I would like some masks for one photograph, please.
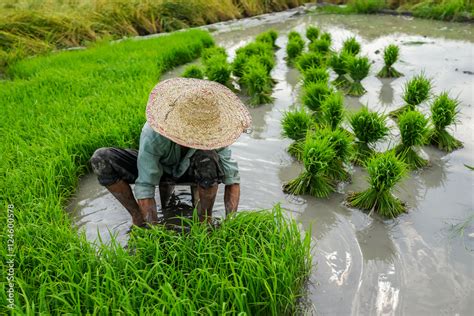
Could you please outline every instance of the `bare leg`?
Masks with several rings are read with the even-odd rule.
[[[212,219],[212,211],[214,203],[216,198],[218,188],[217,184],[206,189],[198,185],[198,190],[200,202],[199,203],[198,210],[201,223],[206,220],[210,223]]]
[[[169,184],[164,184],[164,183],[159,185],[159,189],[161,206],[162,210],[165,209],[168,205],[170,201],[171,196],[174,191],[175,185]]]
[[[134,225],[138,226],[142,226],[145,222],[138,205],[135,199],[130,186],[128,183],[122,180],[120,180],[115,183],[106,187],[113,196],[125,207],[132,217],[132,221]]]

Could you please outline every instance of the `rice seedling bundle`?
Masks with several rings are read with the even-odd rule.
[[[330,43],[331,45],[332,41],[332,37],[330,33],[329,32],[325,32],[321,34],[320,39],[323,40],[324,40]]]
[[[347,65],[346,67],[347,62],[346,62],[349,57],[350,59],[350,54],[343,52],[338,53],[340,54],[333,54],[329,59],[329,64],[330,66],[337,75],[337,77],[333,82],[334,85],[338,88],[344,90],[348,88],[349,84],[349,82],[346,76],[347,72]]]
[[[314,123],[312,116],[307,112],[303,109],[299,110],[284,112],[283,117],[281,122],[283,131],[282,135],[295,141],[303,140],[306,136],[307,132]]]
[[[319,138],[308,136],[304,144],[303,155],[303,161],[304,169],[298,177],[285,184],[283,188],[285,192],[296,195],[309,194],[316,197],[326,197],[335,190],[334,184],[328,175],[331,162],[337,157],[333,147],[328,138]]]
[[[415,151],[416,147],[425,144],[428,133],[428,120],[419,111],[409,110],[402,113],[399,117],[398,123],[401,139],[401,143],[395,148],[395,152],[398,158],[408,164],[411,168],[415,169],[423,167],[427,165],[428,161],[419,156],[417,152]]]
[[[312,67],[320,67],[324,66],[324,58],[320,53],[312,52],[308,52],[301,55],[296,59],[297,67],[301,72],[303,72],[308,69]]]
[[[337,129],[341,124],[344,118],[345,114],[344,103],[344,99],[342,94],[338,92],[334,92],[336,93],[332,93],[322,102],[321,109],[322,124],[328,127],[333,130]]]
[[[251,56],[262,56],[262,58],[267,58],[273,59],[273,49],[271,45],[267,43],[261,42],[252,42],[236,50],[236,56],[232,63],[232,70],[233,74],[237,77],[242,77],[245,66]]]
[[[329,79],[329,74],[326,68],[322,67],[312,67],[308,69],[306,69],[303,73],[303,82],[304,86],[308,85],[310,83],[320,82],[325,83],[327,84]]]
[[[462,148],[463,146],[462,142],[454,138],[447,130],[448,127],[456,123],[460,103],[457,99],[450,98],[447,92],[443,92],[434,100],[431,106],[431,119],[433,124],[433,128],[430,132],[429,142],[433,145],[444,151],[451,152],[456,149]]]
[[[353,57],[351,56],[346,59],[346,64],[347,70],[350,76],[354,80],[350,84],[347,93],[353,96],[359,96],[363,95],[366,91],[364,87],[362,86],[361,81],[368,75],[371,65],[367,57]]]
[[[331,42],[324,39],[317,39],[310,43],[308,48],[309,50],[310,51],[319,53],[324,55],[330,52],[330,50]]]
[[[397,198],[391,192],[395,185],[406,175],[407,171],[406,165],[396,157],[392,150],[387,152],[375,155],[369,159],[365,165],[368,175],[368,181],[370,186],[366,191],[350,194],[347,199],[348,204],[359,209],[373,211],[386,218],[394,218],[406,211],[406,206]]]
[[[327,138],[329,142],[333,148],[335,153],[335,158],[331,161],[331,165],[328,169],[328,176],[335,181],[347,181],[350,176],[348,171],[346,170],[345,165],[349,163],[353,155],[353,136],[347,131],[340,128],[334,129],[327,128],[323,128],[315,132],[316,137],[323,138]]]
[[[182,77],[186,78],[190,78],[203,79],[204,77],[204,73],[201,67],[197,65],[188,65],[184,70],[182,74]]]
[[[299,33],[293,31],[289,33],[288,38],[288,42],[286,47],[287,61],[291,64],[297,57],[301,55],[304,49],[305,42],[304,41]]]
[[[208,79],[209,80],[214,81],[220,83],[224,85],[228,85],[230,81],[231,70],[231,66],[227,62],[225,57],[221,55],[212,55],[207,61],[205,65],[205,73]]]
[[[225,48],[218,46],[213,46],[215,47],[211,47],[204,49],[201,55],[201,58],[204,64],[212,57],[216,55],[222,56],[225,58],[229,57],[228,56],[226,51]]]
[[[404,87],[403,98],[405,105],[398,109],[390,113],[390,116],[394,118],[398,118],[402,113],[408,110],[415,110],[416,107],[429,98],[432,86],[431,80],[425,77],[423,73],[415,76],[411,79],[406,82]]]
[[[256,38],[256,42],[262,42],[270,45],[274,48],[277,48],[276,41],[278,37],[278,33],[275,30],[271,29],[259,34]]]
[[[306,30],[306,35],[307,39],[311,42],[316,41],[314,40],[318,39],[320,31],[317,27],[313,26],[308,26]]]
[[[258,105],[272,102],[272,96],[271,98],[272,88],[272,80],[265,66],[257,59],[252,58],[246,63],[245,67],[244,72],[240,81],[241,85],[246,89],[247,94],[251,96],[250,104],[254,105]]]
[[[398,60],[399,54],[399,48],[397,45],[391,44],[384,49],[384,66],[380,71],[378,74],[379,77],[384,78],[396,78],[402,76],[402,74],[395,69],[394,70],[393,64]]]
[[[313,112],[315,118],[319,123],[321,112],[321,108],[322,104],[326,99],[334,91],[324,82],[312,82],[304,86],[303,90],[302,103],[309,109]]]
[[[355,37],[350,37],[343,42],[342,52],[345,52],[353,56],[355,56],[360,53],[361,47],[361,46],[359,42],[358,43]]]
[[[357,139],[355,143],[355,153],[353,161],[356,164],[363,164],[369,157],[376,152],[370,147],[387,136],[389,132],[389,129],[386,124],[386,116],[375,112],[369,111],[365,105],[361,110],[352,115],[349,119],[349,123],[355,136]]]

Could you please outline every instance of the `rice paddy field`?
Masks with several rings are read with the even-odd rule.
[[[473,172],[466,166],[474,166],[473,112],[474,32],[472,25],[387,16],[313,14],[303,8],[210,25],[197,30],[112,43],[98,43],[86,50],[64,52],[24,60],[8,68],[9,80],[0,81],[1,114],[0,175],[0,201],[6,210],[13,206],[15,217],[15,308],[12,314],[218,314],[277,315],[286,314],[325,315],[469,315],[474,308],[474,279]],[[248,105],[253,119],[252,130],[232,145],[233,154],[239,163],[242,181],[239,214],[216,230],[190,223],[190,233],[184,234],[159,227],[152,230],[138,230],[126,235],[131,217],[89,172],[88,159],[95,149],[102,146],[137,147],[148,93],[157,81],[182,75],[192,64],[202,77],[213,74],[201,53],[214,44],[225,49],[228,58],[214,63],[224,66],[215,73],[224,73],[240,50],[270,28],[278,33],[274,50],[261,76],[271,75],[271,85],[251,94],[246,80],[238,81],[245,89],[239,94]],[[357,96],[344,96],[344,128],[350,129],[348,117],[364,108],[386,115],[387,134],[374,150],[383,151],[401,144],[400,121],[388,115],[406,105],[403,96],[407,81],[421,73],[432,83],[431,96],[416,107],[428,117],[433,96],[445,91],[459,100],[457,124],[448,131],[465,146],[450,153],[422,144],[420,154],[430,164],[422,169],[407,169],[405,176],[394,182],[393,194],[403,202],[407,211],[392,219],[348,205],[347,196],[368,189],[370,171],[385,161],[368,163],[369,175],[363,166],[351,163],[348,171],[351,181],[341,181],[324,197],[287,194],[282,188],[305,169],[287,150],[293,142],[283,134],[281,122],[286,112],[301,108],[307,90],[299,62],[291,63],[287,58],[288,34],[297,31],[306,42],[305,32],[311,25],[328,34],[331,51],[341,51],[344,41],[352,37],[360,44],[360,55],[368,57],[369,72],[360,79]],[[391,43],[399,46],[399,57],[394,66],[403,76],[392,78],[376,77],[384,65],[384,48]],[[9,248],[2,248],[1,313],[8,313],[7,264]],[[223,192],[219,190],[215,214],[224,217]],[[191,201],[186,188],[178,188],[178,199],[184,203]],[[1,221],[6,222],[10,212],[1,212]],[[7,228],[1,242],[8,244]],[[338,77],[331,69],[328,80]]]

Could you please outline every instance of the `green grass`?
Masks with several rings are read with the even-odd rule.
[[[206,233],[197,226],[189,236],[181,236],[158,228],[133,237],[135,256],[118,247],[102,247],[99,252],[87,242],[84,235],[79,236],[63,206],[78,184],[78,177],[88,171],[88,160],[96,149],[104,146],[137,147],[140,131],[145,119],[144,112],[149,93],[164,71],[197,58],[204,48],[213,45],[213,40],[208,33],[195,30],[152,39],[100,45],[84,51],[70,51],[21,61],[9,69],[12,80],[0,81],[1,114],[0,129],[3,138],[0,144],[0,201],[4,210],[9,203],[15,205],[15,254],[16,314],[146,314],[153,308],[159,313],[179,314],[183,312],[219,313],[223,310],[237,314],[242,311],[252,314],[277,314],[293,308],[309,269],[309,237],[302,242],[295,223],[284,223],[280,211],[238,214],[235,220],[224,223],[223,229]],[[1,243],[6,244],[6,225],[2,225]],[[0,301],[6,302],[6,294],[2,285]],[[0,221],[6,223],[6,212],[1,211]],[[0,247],[2,259],[6,257],[6,247]],[[0,314],[7,314],[6,306],[2,304]]]
[[[188,65],[184,70],[181,76],[185,78],[191,78],[202,79],[204,78],[204,74],[202,69],[200,66],[196,65]]]
[[[302,37],[298,32],[292,31],[291,31],[288,36],[288,43],[286,47],[286,57],[288,64],[292,64],[295,59],[301,55],[304,49],[305,43]]]

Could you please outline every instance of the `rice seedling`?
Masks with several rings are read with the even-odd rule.
[[[450,98],[447,92],[443,92],[434,100],[431,106],[431,119],[433,124],[433,128],[430,132],[429,141],[432,145],[436,146],[440,149],[449,152],[463,147],[462,142],[454,138],[447,130],[448,127],[456,123],[459,112],[459,108],[460,102],[456,99]]]
[[[297,68],[302,72],[312,67],[322,67],[324,64],[324,59],[321,55],[321,54],[314,52],[307,52],[309,53],[304,53],[297,58],[296,60]]]
[[[347,53],[342,52],[338,54],[333,54],[329,59],[329,65],[334,71],[337,75],[337,78],[333,81],[333,85],[342,90],[346,90],[349,87],[350,83],[346,76],[347,72],[347,68],[346,63],[347,59],[351,56]]]
[[[360,53],[361,47],[361,46],[359,42],[358,43],[355,37],[350,37],[343,42],[342,52],[345,52],[353,56],[355,56]]]
[[[380,10],[384,8],[385,4],[385,0],[351,0],[349,1],[348,2],[348,8],[353,12],[361,14],[369,14],[376,13]]]
[[[286,47],[287,61],[291,64],[295,59],[301,55],[304,49],[305,42],[304,41],[299,33],[293,31],[289,33],[288,38],[288,43]]]
[[[331,44],[332,42],[332,37],[330,33],[329,32],[325,32],[321,34],[320,39],[328,42]]]
[[[236,56],[232,63],[232,70],[233,74],[237,77],[242,77],[246,64],[251,56],[258,56],[265,60],[261,61],[268,67],[271,63],[273,69],[274,62],[273,57],[273,51],[272,46],[266,43],[260,42],[252,42],[236,50]]]
[[[391,44],[384,49],[384,66],[380,71],[378,74],[379,77],[384,78],[396,78],[402,76],[402,74],[395,69],[394,70],[393,65],[397,60],[399,56],[399,48],[397,45]]]
[[[318,39],[320,31],[319,28],[318,28],[314,26],[310,26],[306,28],[306,36],[309,41],[312,42],[317,39]]]
[[[227,62],[225,57],[221,55],[212,55],[207,61],[205,65],[205,73],[208,79],[209,80],[214,81],[220,83],[224,85],[229,85],[231,72],[231,66]]]
[[[303,91],[302,102],[307,108],[311,110],[316,121],[320,122],[321,118],[321,107],[323,103],[329,96],[333,91],[325,82],[312,82],[303,87]]]
[[[386,116],[375,112],[369,111],[365,105],[361,110],[350,116],[349,123],[355,136],[357,139],[354,145],[355,149],[353,160],[354,163],[360,165],[364,163],[367,159],[375,153],[374,149],[372,147],[375,143],[381,140],[387,136],[389,132],[389,129],[386,124]]]
[[[197,65],[188,65],[184,70],[181,76],[185,78],[192,78],[203,79],[204,77],[204,73],[201,67]]]
[[[347,70],[350,76],[354,80],[350,84],[348,89],[347,94],[354,96],[359,96],[363,95],[366,91],[364,87],[362,86],[361,81],[368,75],[371,65],[367,57],[353,57],[351,56],[346,59],[346,64]]]
[[[352,156],[353,156],[353,136],[348,132],[340,128],[334,129],[327,128],[323,128],[316,132],[317,137],[321,138],[325,138],[329,139],[329,142],[333,148],[335,153],[335,157],[330,163],[331,165],[328,169],[328,176],[335,181],[347,181],[350,177],[350,173],[346,170],[345,165],[349,164]]]
[[[231,64],[232,70],[233,75],[237,77],[242,77],[245,65],[249,58],[247,55],[243,54],[237,54]]]
[[[329,127],[330,129],[334,130],[340,127],[345,115],[344,102],[343,95],[337,92],[336,93],[332,93],[322,102],[321,109],[322,124]]]
[[[273,100],[271,96],[272,88],[272,80],[265,66],[260,62],[256,59],[251,58],[246,64],[240,83],[245,87],[246,91],[251,97],[250,103],[253,105],[257,105],[269,103]]]
[[[297,141],[305,138],[308,130],[312,126],[315,124],[310,114],[303,109],[299,110],[284,112],[281,123],[283,132],[282,133],[283,136],[291,139]]]
[[[253,56],[249,57],[248,62],[249,62],[252,60],[258,61],[260,63],[264,66],[268,74],[270,74],[271,70],[274,68],[275,64],[275,60],[274,56],[269,54],[264,54],[266,55],[261,55]]]
[[[383,217],[390,218],[394,218],[406,211],[406,206],[397,198],[391,192],[395,185],[406,175],[407,171],[406,165],[396,157],[392,150],[387,152],[375,155],[369,159],[365,165],[368,173],[368,181],[370,186],[366,191],[349,194],[347,201],[350,206],[365,210],[369,210],[370,213],[375,212]]]
[[[429,98],[432,86],[431,80],[425,77],[423,73],[413,77],[405,83],[403,95],[403,100],[405,101],[405,105],[398,109],[391,112],[390,116],[396,119],[403,113],[408,110],[415,110],[416,106],[427,100]]]
[[[215,47],[211,47],[204,49],[201,55],[201,58],[204,64],[212,57],[216,55],[222,56],[227,59],[228,56],[226,51],[225,48],[217,46],[213,46]]]
[[[329,79],[329,73],[328,73],[326,68],[320,67],[312,67],[308,69],[306,69],[303,73],[303,83],[306,87],[309,83],[322,82],[327,84]]]
[[[283,188],[286,193],[298,195],[307,194],[317,197],[326,197],[335,190],[334,184],[328,175],[331,162],[337,157],[333,147],[328,138],[319,138],[308,136],[304,144],[303,155],[303,161],[304,169],[298,177],[285,184]]]
[[[324,39],[317,39],[310,43],[308,48],[309,50],[310,51],[319,53],[324,55],[325,54],[329,53],[330,51],[331,42]]]
[[[259,34],[256,38],[256,42],[262,42],[270,45],[274,48],[277,48],[276,41],[277,37],[278,39],[278,34],[275,30],[271,29]]]
[[[425,144],[428,134],[428,120],[419,111],[405,111],[399,118],[398,123],[401,139],[401,143],[395,147],[395,152],[398,158],[408,164],[411,168],[415,169],[423,167],[427,165],[428,161],[419,156],[415,149],[419,146]]]

